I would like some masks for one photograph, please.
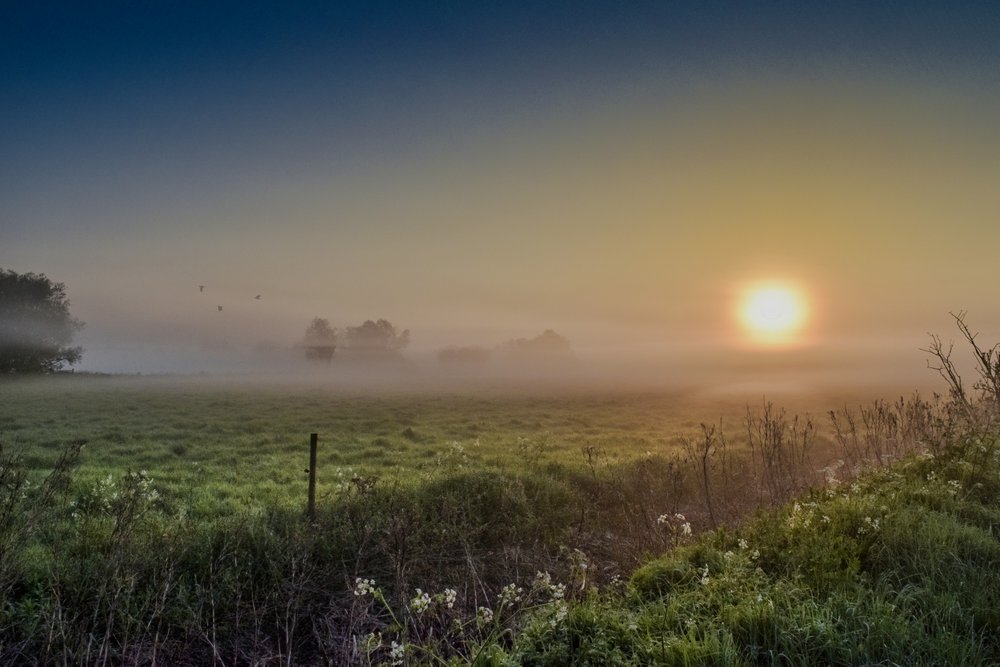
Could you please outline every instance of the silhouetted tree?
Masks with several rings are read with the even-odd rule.
[[[572,349],[569,340],[549,328],[541,334],[531,339],[519,338],[508,341],[505,346],[509,351],[521,354],[545,354],[568,355],[572,353]]]
[[[320,360],[330,363],[336,350],[338,338],[338,331],[331,327],[328,319],[315,317],[305,331],[303,347],[306,351],[306,358]]]
[[[22,274],[0,268],[0,374],[23,373],[49,373],[78,362],[82,354],[82,348],[70,346],[75,333],[83,327],[83,322],[72,317],[69,310],[70,302],[67,297],[64,283],[55,283],[43,274],[26,273]]]
[[[410,330],[397,331],[394,325],[382,318],[376,321],[368,320],[358,327],[347,327],[345,334],[345,349],[355,352],[380,353],[398,352],[407,346],[410,341]]]

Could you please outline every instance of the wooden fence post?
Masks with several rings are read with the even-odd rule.
[[[309,473],[308,496],[307,515],[310,521],[315,521],[315,501],[317,462],[318,433],[310,433],[310,454]]]

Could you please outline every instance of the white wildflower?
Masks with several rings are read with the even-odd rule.
[[[481,624],[487,624],[492,622],[494,617],[494,613],[490,608],[481,606],[477,608],[477,621]]]
[[[354,591],[354,595],[359,597],[370,594],[374,594],[376,590],[374,579],[364,579],[360,577],[356,579]]]
[[[410,606],[413,611],[419,615],[423,613],[430,606],[431,600],[430,596],[419,588],[416,588],[416,595],[410,602]]]
[[[503,587],[498,597],[499,602],[501,606],[520,601],[523,593],[523,588],[518,587],[514,582]]]
[[[447,609],[452,609],[454,605],[457,598],[457,593],[454,589],[446,588],[442,594],[444,604]]]
[[[880,518],[873,518],[869,516],[865,516],[863,525],[858,530],[858,534],[861,535],[868,533],[869,531],[874,532],[880,528]]]
[[[568,613],[568,606],[564,601],[555,602],[555,611],[549,621],[550,626],[554,628],[560,624],[566,617]]]
[[[392,665],[402,665],[406,651],[406,647],[405,643],[398,643],[392,640],[389,655]]]

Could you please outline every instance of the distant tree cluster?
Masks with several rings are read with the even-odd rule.
[[[340,330],[332,327],[327,319],[315,317],[306,329],[302,346],[306,350],[306,358],[331,362],[338,347],[346,353],[362,353],[373,356],[381,356],[394,355],[406,347],[410,341],[410,330],[398,331],[392,323],[385,319],[367,320],[358,326],[350,326]]]
[[[377,321],[367,320],[361,325],[356,327],[347,327],[344,333],[345,349],[352,351],[381,353],[392,352],[398,352],[410,344],[410,333],[408,329],[398,332],[394,325],[384,319],[378,319]]]
[[[315,317],[306,328],[301,346],[305,351],[306,358],[331,363],[338,350],[359,359],[393,359],[410,344],[410,333],[409,329],[399,330],[387,319],[367,320],[357,326],[348,326],[342,330],[332,327],[328,319]],[[572,356],[572,348],[568,339],[552,330],[548,329],[533,338],[518,338],[507,341],[493,350],[479,346],[448,346],[439,350],[436,356],[439,363],[454,366],[481,366],[489,362],[495,352],[515,357],[558,359],[566,359]]]
[[[572,355],[572,348],[568,339],[549,328],[541,334],[532,338],[520,338],[508,340],[497,347],[495,353],[507,356],[508,360],[514,357],[539,359],[543,357],[547,359],[566,359]],[[470,366],[486,364],[494,355],[494,351],[481,346],[457,346],[451,345],[437,351],[437,358],[440,363],[453,366]]]
[[[43,274],[27,273],[21,274],[0,268],[0,374],[27,373],[50,373],[79,362],[83,349],[71,345],[74,336],[85,324],[71,316],[69,309],[70,305],[64,284],[52,281]]]
[[[524,354],[572,354],[572,349],[569,340],[552,330],[547,328],[542,334],[529,339],[524,338],[512,339],[503,346],[509,351]]]
[[[320,360],[330,364],[336,350],[338,338],[338,331],[332,327],[327,319],[315,317],[305,331],[303,344],[307,359]]]

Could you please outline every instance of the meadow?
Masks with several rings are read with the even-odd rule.
[[[304,384],[274,384],[192,377],[67,376],[0,383],[0,441],[21,453],[25,466],[42,474],[69,440],[87,441],[76,477],[90,481],[131,471],[146,470],[166,498],[182,501],[198,515],[212,516],[280,505],[301,505],[305,496],[309,433],[320,434],[318,497],[330,496],[353,476],[412,481],[435,471],[457,467],[530,471],[545,463],[580,468],[599,459],[604,463],[678,454],[683,438],[697,435],[701,423],[720,424],[737,447],[746,445],[745,422],[747,408],[759,412],[767,399],[762,396],[715,396],[692,390],[648,392],[604,392],[589,390],[474,390],[467,392],[374,391],[362,392]],[[830,449],[827,410],[864,403],[866,395],[816,394],[782,397],[782,407],[817,422],[818,449]]]
[[[907,511],[896,497],[942,504],[940,550],[971,544],[974,572],[957,572],[963,582],[996,565],[992,502],[997,448],[992,420],[972,422],[956,401],[907,396],[891,400],[831,393],[785,397],[786,410],[762,398],[695,392],[498,391],[365,393],[312,385],[261,385],[200,378],[89,377],[68,375],[0,383],[0,656],[5,662],[96,664],[841,664],[951,660],[985,664],[998,653],[983,635],[996,627],[994,582],[947,599],[935,572],[920,572],[941,595],[904,600],[911,614],[947,613],[947,632],[921,636],[918,616],[891,624],[902,602],[880,587],[887,570],[905,587],[920,581],[913,572],[892,570],[893,549],[936,549],[902,539],[918,535],[920,507]],[[320,433],[318,509],[312,520],[304,516],[308,435]],[[898,508],[909,520],[886,546],[877,531]],[[870,641],[859,634],[874,618],[886,626]],[[962,626],[955,608],[974,607],[972,621]],[[889,465],[894,477],[870,478]],[[941,550],[929,561],[945,567]]]

